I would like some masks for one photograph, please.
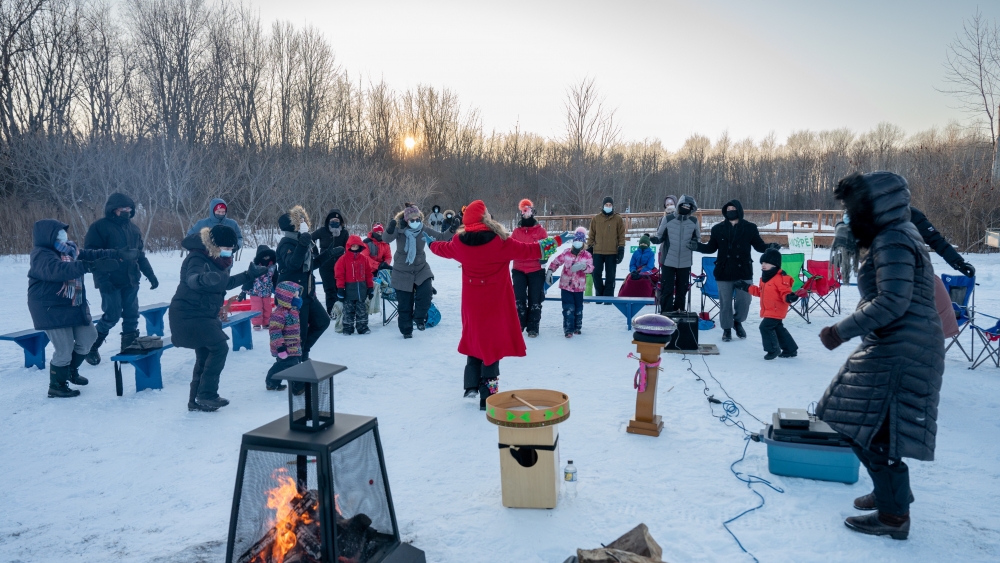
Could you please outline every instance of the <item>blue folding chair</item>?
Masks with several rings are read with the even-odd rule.
[[[960,341],[965,330],[975,322],[975,278],[959,275],[942,274],[941,279],[951,299],[956,316],[956,320],[959,327],[959,334],[955,336],[946,348],[946,353],[954,344],[958,347],[969,361],[974,361],[974,352],[975,336],[970,334],[970,347],[967,351]]]
[[[990,328],[984,328],[974,324],[970,324],[975,335],[978,335],[982,345],[982,350],[973,362],[969,369],[973,370],[988,361],[992,362],[996,367],[1000,368],[1000,318],[980,313],[981,316],[989,318],[997,322]]]
[[[716,261],[716,257],[702,257],[702,274],[697,279],[696,286],[701,290],[701,312],[706,313],[706,300],[712,304],[708,311],[710,320],[714,320],[717,315],[721,312],[721,298],[714,272]]]

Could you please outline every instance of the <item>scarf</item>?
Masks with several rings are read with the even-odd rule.
[[[336,237],[340,236],[342,228],[340,227],[335,228],[331,227],[328,227],[329,230],[333,237]]]
[[[81,277],[66,281],[57,293],[57,295],[71,300],[72,306],[80,306],[83,302],[83,277]],[[62,243],[57,241],[54,246],[60,253],[60,259],[64,262],[71,262],[75,261],[78,255],[77,245],[73,242],[69,241]]]
[[[416,237],[421,233],[422,229],[405,228],[404,233],[406,238],[404,248],[407,254],[405,262],[409,265],[413,264],[415,260],[417,241]]]
[[[762,279],[764,283],[768,282],[778,274],[781,269],[776,267],[768,271],[762,271]]]
[[[303,263],[302,272],[311,272],[312,252],[311,247]],[[297,244],[298,243],[299,233],[286,231],[283,236],[283,238],[287,238],[293,241]]]

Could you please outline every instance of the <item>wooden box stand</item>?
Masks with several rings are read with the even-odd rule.
[[[499,449],[503,506],[514,508],[556,508],[561,479],[558,425],[569,417],[569,403],[566,395],[557,391],[527,389],[497,393],[487,399],[487,419],[499,427]]]
[[[656,414],[656,404],[658,367],[647,367],[647,376],[645,392],[637,393],[635,416],[631,418],[627,428],[627,433],[639,434],[658,437],[662,431],[663,423],[660,416]],[[643,342],[633,340],[642,361],[648,363],[655,363],[659,361],[664,344]]]

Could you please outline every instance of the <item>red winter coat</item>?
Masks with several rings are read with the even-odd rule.
[[[367,247],[357,235],[351,235],[347,242],[347,249],[334,266],[337,287],[342,290],[349,284],[363,284],[368,288],[373,288],[373,263],[370,257]],[[362,250],[356,253],[349,248],[355,244],[360,246]]]
[[[385,263],[391,266],[392,260],[392,251],[389,243],[375,240],[370,233],[365,242],[369,250],[371,257],[375,263],[376,269],[379,264]],[[372,253],[371,251],[373,244],[377,251],[378,252]]]
[[[463,279],[461,311],[463,329],[458,351],[465,355],[480,358],[487,366],[509,356],[526,356],[526,349],[516,309],[512,283],[509,269],[511,260],[533,260],[536,264],[541,258],[541,249],[537,243],[527,244],[509,238],[505,240],[497,236],[487,243],[479,246],[467,246],[458,236],[447,242],[434,242],[429,245],[430,251],[439,256],[456,260],[462,265],[461,271]]]
[[[540,225],[536,223],[533,227],[519,227],[514,230],[510,238],[523,243],[535,243],[548,237],[546,230]],[[542,269],[540,260],[522,260],[518,259],[513,261],[513,269],[528,274]]]
[[[752,295],[760,298],[761,318],[784,319],[789,309],[789,305],[785,300],[786,296],[792,292],[793,280],[784,271],[780,271],[766,283],[762,279],[760,284],[750,286],[748,291]]]

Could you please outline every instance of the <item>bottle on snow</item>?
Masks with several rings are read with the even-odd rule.
[[[568,460],[568,462],[564,469],[564,486],[565,496],[570,497],[575,497],[577,490],[577,470],[572,460]]]

